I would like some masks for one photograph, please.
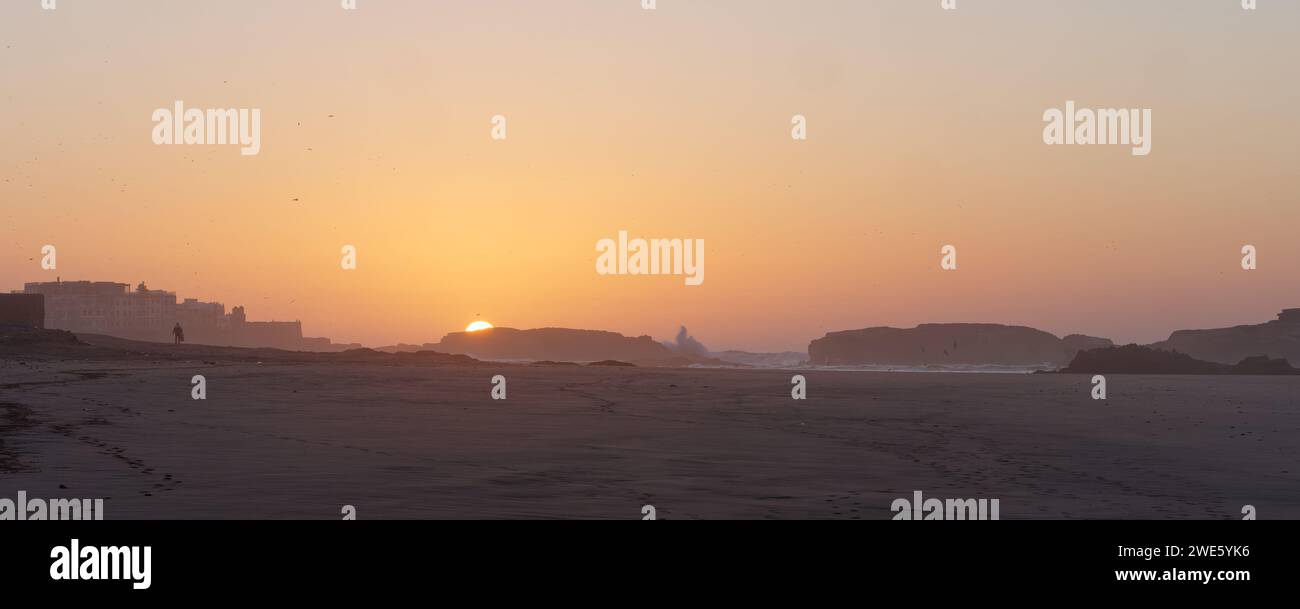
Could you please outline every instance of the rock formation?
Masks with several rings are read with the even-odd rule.
[[[1151,344],[1152,348],[1175,351],[1187,354],[1197,359],[1221,363],[1234,364],[1248,357],[1261,356],[1286,359],[1293,362],[1300,362],[1300,309],[1288,309],[1281,312],[1276,319],[1262,324],[1237,326],[1228,328],[1174,331],[1167,340]]]
[[[830,333],[808,345],[811,364],[819,365],[845,365],[862,364],[885,365],[1060,365],[1066,363],[1081,349],[1110,346],[1110,340],[1079,335],[1072,335],[1062,339],[1044,331],[1022,326],[959,323],[955,324],[923,324],[911,329],[880,327]]]
[[[542,360],[584,362],[611,360],[653,366],[688,365],[692,362],[682,357],[648,336],[628,337],[614,332],[558,328],[547,328],[523,330],[498,327],[474,332],[455,332],[446,335],[433,349],[445,353],[461,353],[482,359],[505,360]]]
[[[1065,373],[1104,374],[1236,374],[1283,375],[1300,374],[1300,370],[1293,368],[1287,360],[1259,356],[1246,358],[1233,365],[1199,360],[1183,353],[1130,344],[1122,347],[1111,347],[1081,351],[1067,367],[1059,371]]]

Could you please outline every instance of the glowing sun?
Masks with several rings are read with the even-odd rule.
[[[468,325],[465,331],[468,332],[475,332],[479,331],[493,328],[493,325],[485,321],[474,321]]]

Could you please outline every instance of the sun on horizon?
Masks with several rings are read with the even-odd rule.
[[[484,321],[474,321],[467,326],[465,332],[475,332],[490,329],[494,327],[491,323]]]

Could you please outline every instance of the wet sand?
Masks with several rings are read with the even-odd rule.
[[[801,371],[808,379],[808,400],[790,399],[790,371],[486,365],[417,367],[352,363],[276,363],[128,360],[0,362],[0,497],[104,497],[107,519],[333,519],[352,504],[359,518],[640,518],[642,505],[653,504],[660,519],[739,518],[889,519],[891,501],[920,489],[929,498],[999,498],[1001,519],[1086,518],[1239,519],[1242,504],[1255,505],[1260,519],[1300,518],[1300,380],[1287,377],[1110,376],[1107,401],[1093,401],[1088,376]],[[207,376],[208,400],[192,401],[190,379],[195,373]],[[491,376],[506,375],[508,400],[491,400]]]

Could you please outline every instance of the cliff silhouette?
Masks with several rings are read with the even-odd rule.
[[[1248,357],[1263,356],[1300,362],[1300,309],[1287,309],[1278,314],[1277,319],[1254,325],[1243,325],[1227,328],[1192,330],[1180,330],[1173,332],[1167,340],[1151,344],[1152,348],[1181,352],[1200,360],[1229,364],[1234,364]]]
[[[1069,361],[1081,350],[1113,345],[1111,340],[1080,335],[1070,335],[1061,339],[1047,332],[1028,327],[996,324],[957,323],[953,324],[922,324],[910,329],[879,327],[827,333],[824,337],[811,341],[808,350],[811,363],[817,365],[851,365],[855,364],[896,365],[991,364],[1010,365],[1061,365]]]

